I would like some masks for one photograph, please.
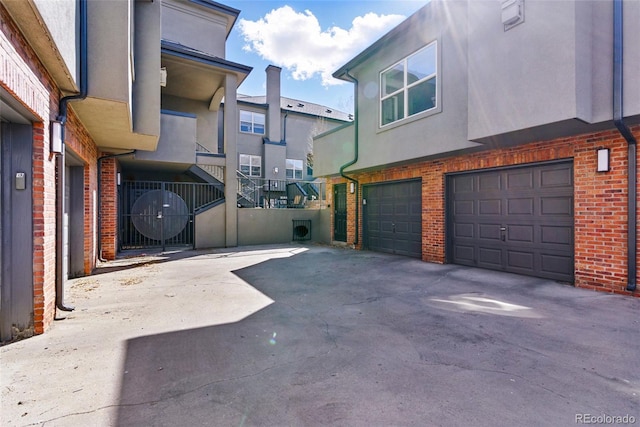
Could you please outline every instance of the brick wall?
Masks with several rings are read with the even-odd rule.
[[[371,172],[350,175],[355,177],[363,184],[415,178],[422,178],[422,260],[431,262],[442,263],[446,262],[445,241],[445,174],[450,173],[565,159],[572,159],[574,163],[574,210],[575,286],[623,294],[630,294],[626,291],[627,251],[627,143],[616,130],[600,132],[529,144],[516,147],[499,149],[423,162]],[[607,173],[596,173],[596,148],[609,148],[611,171]],[[348,242],[353,243],[355,236],[355,200],[352,196],[348,201],[349,218]],[[347,181],[337,176],[329,180],[327,191],[332,196],[332,185]],[[362,215],[360,212],[359,225],[359,249],[362,242]],[[640,139],[640,125],[631,130]],[[358,204],[361,208],[361,196]]]
[[[100,232],[101,234],[101,255],[104,259],[111,260],[115,259],[117,251],[117,227],[118,223],[117,194],[117,178],[118,166],[115,158],[103,159],[101,167],[101,202],[100,200],[101,216]]]
[[[55,314],[56,217],[56,188],[55,155],[49,151],[49,122],[57,117],[60,93],[54,81],[27,42],[4,7],[0,4],[0,85],[18,102],[31,112],[36,119],[33,124],[33,225],[34,229],[33,244],[34,329],[35,334],[43,333],[52,322]],[[94,256],[93,218],[95,214],[95,206],[90,197],[96,186],[96,163],[97,148],[80,122],[70,109],[65,134],[67,147],[85,163],[85,273],[90,273],[95,265]]]

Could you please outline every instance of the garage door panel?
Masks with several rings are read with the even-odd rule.
[[[478,266],[488,268],[499,268],[502,266],[503,262],[502,250],[497,248],[487,247],[479,247],[477,252],[478,254]]]
[[[498,215],[502,214],[502,200],[498,199],[492,200],[480,200],[477,205],[479,206],[478,211],[479,215]]]
[[[573,196],[561,196],[559,197],[541,197],[541,215],[552,215],[569,216],[573,216]]]
[[[512,199],[508,199],[507,204],[507,215],[534,215],[534,198],[514,198]]]
[[[458,200],[454,202],[454,215],[473,215],[475,211],[474,208],[474,200]]]
[[[541,171],[541,181],[540,186],[543,188],[568,187],[573,187],[573,173],[572,169],[563,167],[547,170]]]
[[[498,191],[502,189],[501,180],[501,175],[496,172],[488,173],[484,174],[478,178],[478,191],[483,192]]]
[[[533,171],[520,171],[514,170],[506,173],[507,181],[506,190],[515,190],[532,189],[534,186],[534,175]]]
[[[495,240],[497,241],[501,239],[501,224],[478,224],[478,236],[480,240]]]
[[[516,269],[523,269],[529,271],[531,274],[534,270],[534,254],[530,252],[516,251],[512,250],[507,252],[507,264],[509,268]]]
[[[546,273],[551,274],[558,274],[565,275],[568,281],[573,275],[573,267],[574,261],[572,257],[568,256],[559,255],[551,254],[541,254],[541,270]]]
[[[542,225],[541,228],[541,243],[554,244],[569,246],[573,245],[573,226],[552,226]]]
[[[569,162],[550,164],[544,164],[451,176],[448,180],[448,226],[449,262],[513,272],[572,282],[574,269],[573,180],[573,164]]]
[[[506,239],[511,242],[530,243],[534,243],[534,227],[530,225],[508,225],[506,232]]]
[[[453,225],[454,237],[457,238],[474,238],[474,232],[475,226],[471,223],[457,223]]]

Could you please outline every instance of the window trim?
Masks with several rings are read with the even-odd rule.
[[[249,134],[260,135],[264,136],[266,133],[266,114],[262,112],[258,112],[249,110],[245,110],[239,109],[238,123],[239,125],[238,129],[240,133]],[[251,114],[251,130],[249,131],[242,130],[242,124],[243,122],[242,117],[242,113],[246,113]],[[262,133],[255,132],[255,126],[256,124],[255,115],[261,115],[263,118],[263,123],[260,124],[264,127]]]
[[[252,178],[262,178],[262,156],[249,154],[240,153],[238,159],[238,170],[245,175]],[[247,156],[249,159],[249,173],[242,172],[242,156]],[[257,160],[257,165],[260,169],[260,174],[255,176],[252,172],[254,166],[255,168],[254,161]]]
[[[411,53],[400,60],[395,62],[388,67],[379,72],[378,123],[378,130],[385,130],[396,126],[401,123],[404,124],[419,118],[433,114],[441,111],[440,92],[440,77],[441,73],[440,66],[440,50],[438,47],[438,40],[436,39]],[[435,96],[434,107],[421,111],[409,115],[409,89],[410,89],[435,77],[436,81],[435,86]],[[434,57],[435,61],[435,69],[434,73],[428,75],[410,84],[407,84],[408,59],[433,46],[435,49]],[[382,104],[384,100],[392,98],[401,93],[403,94],[403,107],[404,113],[403,117],[383,125],[383,111]],[[383,95],[384,89],[383,74],[391,70],[401,64],[403,68],[403,87],[387,95]]]

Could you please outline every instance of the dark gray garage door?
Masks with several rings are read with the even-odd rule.
[[[363,199],[364,247],[370,250],[403,255],[420,258],[422,254],[422,245],[421,190],[422,186],[419,180],[379,184],[363,186]]]
[[[530,275],[564,281],[573,281],[574,264],[573,253],[573,163],[566,162],[448,176],[448,248],[449,262]]]

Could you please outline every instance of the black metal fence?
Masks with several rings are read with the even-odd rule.
[[[120,240],[120,249],[132,249],[160,247],[164,250],[167,247],[175,247],[194,246],[194,218],[197,211],[203,209],[224,199],[224,190],[221,186],[213,184],[144,181],[128,181],[123,183],[120,193],[121,213],[119,217]]]

